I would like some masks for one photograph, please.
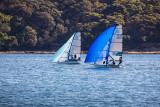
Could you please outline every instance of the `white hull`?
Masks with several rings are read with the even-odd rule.
[[[59,62],[59,63],[64,64],[80,64],[80,61],[67,61],[63,62]]]
[[[99,65],[95,64],[94,66],[100,68],[119,68],[123,66],[120,65],[110,65],[112,64],[105,66],[107,65]]]

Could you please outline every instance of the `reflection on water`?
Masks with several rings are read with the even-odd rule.
[[[131,55],[127,54],[123,55],[123,68],[98,68],[92,65],[83,63],[86,55],[82,55],[82,63],[78,65],[74,65],[51,63],[49,62],[50,58],[54,55],[50,54],[0,54],[0,107],[7,106],[45,106],[98,106],[102,107],[111,106],[151,106],[156,107],[160,106],[160,68],[159,63],[160,55],[146,54],[147,55],[133,54]]]

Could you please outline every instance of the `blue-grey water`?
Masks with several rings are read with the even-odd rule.
[[[135,107],[160,107],[160,55],[156,54],[123,54],[123,68],[96,68],[92,65],[82,63],[78,65],[70,65],[64,64],[50,63],[49,61],[53,55],[51,54],[0,54],[0,107],[6,107],[10,106],[19,107],[31,107],[29,106],[43,107],[72,106],[78,107],[83,106],[90,107],[88,106],[101,107],[110,107],[119,106],[124,107],[128,106]],[[82,55],[82,61],[84,61],[86,55]]]

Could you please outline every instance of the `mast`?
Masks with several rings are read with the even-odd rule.
[[[108,64],[108,58],[110,49],[111,43],[115,29],[117,28],[115,27],[113,31],[111,39],[109,39],[109,43],[110,41],[107,51],[106,60]],[[118,25],[117,23],[116,27]]]
[[[107,51],[106,60],[107,62],[105,63],[108,63],[108,58],[109,52],[111,41],[109,39],[109,45],[106,51]]]
[[[70,48],[68,54],[68,59],[69,61],[70,52],[73,40],[75,36],[76,32],[75,31],[73,38],[71,42]]]
[[[67,55],[68,50],[69,52],[69,47],[73,38],[74,35],[72,35],[72,36],[60,49],[55,53],[50,61],[53,62],[62,62],[66,60],[68,56]]]

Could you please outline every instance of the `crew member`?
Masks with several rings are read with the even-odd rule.
[[[113,58],[113,65],[115,65],[115,60]]]
[[[120,57],[119,60],[119,66],[122,62],[122,57]]]

